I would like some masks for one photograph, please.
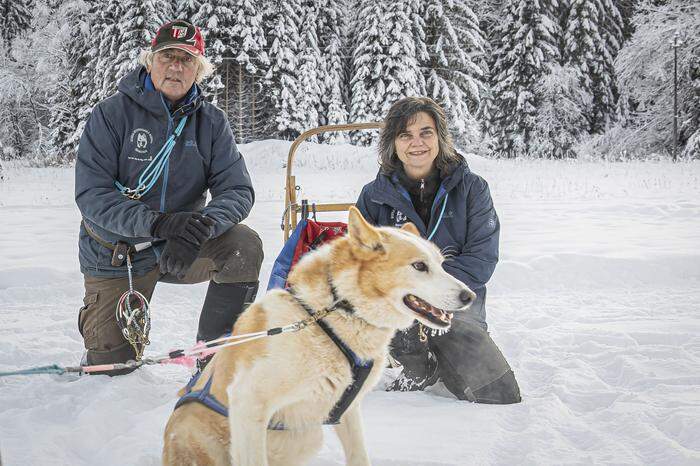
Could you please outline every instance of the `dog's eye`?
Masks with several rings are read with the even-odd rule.
[[[412,267],[421,272],[428,272],[428,267],[426,263],[421,261],[416,261],[418,262],[411,263]]]

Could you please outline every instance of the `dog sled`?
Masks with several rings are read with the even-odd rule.
[[[344,235],[347,230],[347,225],[343,222],[328,222],[318,221],[315,215],[319,212],[346,212],[355,203],[319,203],[304,199],[297,199],[297,193],[301,191],[293,172],[295,155],[298,148],[306,140],[318,134],[327,132],[369,130],[382,128],[382,123],[376,122],[340,125],[326,125],[306,131],[294,140],[288,153],[286,169],[285,198],[285,205],[281,227],[284,235],[284,245],[282,250],[274,263],[269,282],[268,289],[285,287],[287,276],[292,267],[304,254],[329,241],[336,237]]]

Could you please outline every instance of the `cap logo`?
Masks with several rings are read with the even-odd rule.
[[[172,37],[176,39],[183,38],[186,36],[187,32],[187,27],[176,26],[172,26]]]

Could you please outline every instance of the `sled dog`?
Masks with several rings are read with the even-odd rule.
[[[441,265],[444,259],[437,247],[421,238],[413,223],[400,228],[374,227],[366,222],[357,209],[350,208],[348,224],[348,234],[325,245],[303,257],[290,273],[288,280],[289,290],[272,290],[243,313],[234,326],[233,335],[262,331],[309,319],[310,314],[330,310],[320,321],[361,361],[374,361],[365,381],[335,427],[349,465],[370,465],[370,460],[365,447],[360,406],[363,396],[375,386],[386,364],[388,346],[396,330],[408,327],[416,320],[433,329],[449,329],[453,311],[465,310],[476,297],[470,289],[444,271]],[[228,417],[199,402],[185,403],[174,410],[165,428],[163,465],[182,465],[289,466],[305,464],[322,446],[322,425],[353,381],[353,372],[347,356],[317,322],[295,332],[283,333],[221,349],[214,357],[191,389],[207,391],[228,410]]]

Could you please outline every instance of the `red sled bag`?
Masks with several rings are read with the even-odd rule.
[[[273,266],[267,289],[268,290],[276,288],[285,288],[288,275],[292,268],[300,259],[305,254],[334,239],[345,235],[347,231],[347,224],[342,222],[320,222],[309,219],[303,219],[297,226],[292,234],[284,245]]]

